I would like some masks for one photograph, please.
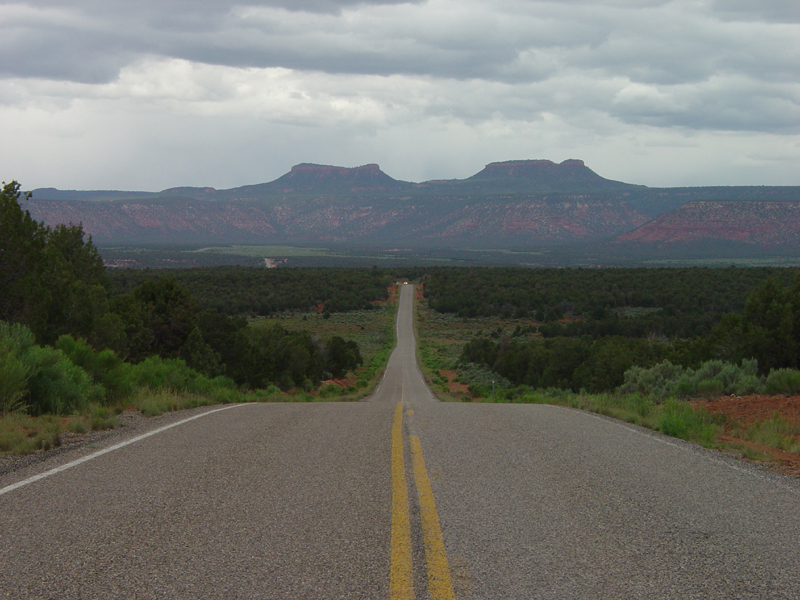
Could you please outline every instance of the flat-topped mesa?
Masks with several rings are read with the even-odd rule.
[[[516,160],[490,163],[480,172],[474,176],[505,177],[522,177],[526,178],[567,176],[581,174],[591,174],[601,179],[601,177],[585,166],[584,161],[576,159],[569,159],[559,163],[543,159],[536,160]]]
[[[352,168],[308,163],[302,163],[292,167],[290,171],[273,182],[287,191],[327,191],[348,189],[352,191],[393,189],[403,186],[403,182],[398,181],[385,174],[380,168],[378,164],[369,164]]]
[[[584,160],[575,159],[568,159],[560,163],[556,163],[548,159],[530,159],[526,160],[514,160],[494,162],[487,164],[485,168],[493,170],[513,170],[520,167],[554,168],[572,165],[581,166],[585,166]]]
[[[296,176],[301,174],[322,177],[347,177],[356,174],[366,174],[377,175],[382,173],[378,164],[373,163],[351,168],[317,164],[311,163],[301,163],[292,167],[288,175],[292,177],[292,173]]]
[[[537,160],[516,160],[490,163],[481,171],[467,180],[477,183],[490,181],[494,183],[515,188],[524,186],[532,191],[545,192],[579,192],[608,190],[612,188],[626,187],[630,185],[603,178],[587,167],[582,159],[569,159],[559,163],[541,159]]]

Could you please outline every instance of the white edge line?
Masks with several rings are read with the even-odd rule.
[[[94,459],[105,454],[116,450],[167,430],[197,419],[228,409],[246,405],[251,403],[244,403],[240,404],[234,404],[202,413],[139,435],[96,452],[60,466],[40,474],[35,475],[23,480],[0,489],[0,496],[30,484]]]

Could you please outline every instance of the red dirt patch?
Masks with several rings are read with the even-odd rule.
[[[357,381],[357,376],[353,373],[348,373],[345,378],[337,379],[335,378],[322,381],[320,385],[320,389],[328,385],[332,384],[344,388],[355,386]]]
[[[700,400],[693,403],[696,408],[701,408],[713,414],[724,414],[727,422],[725,431],[720,440],[729,444],[739,444],[767,457],[773,464],[774,468],[782,473],[800,477],[800,454],[788,452],[744,439],[733,435],[733,426],[738,423],[739,428],[747,428],[757,423],[771,420],[776,413],[790,424],[800,424],[800,396],[773,396],[752,395],[748,396],[720,398],[711,400]]]
[[[756,422],[762,422],[771,419],[777,413],[789,423],[800,422],[800,396],[790,396],[780,395],[776,396],[750,395],[748,396],[738,396],[708,400],[702,400],[695,402],[695,406],[704,409],[710,413],[721,413],[725,415],[729,423],[738,421],[742,427],[752,426]]]
[[[452,393],[460,393],[458,394],[468,393],[468,386],[462,383],[454,381],[458,376],[458,374],[452,371],[446,370],[440,370],[439,372],[441,376],[447,378],[448,382],[448,386]]]

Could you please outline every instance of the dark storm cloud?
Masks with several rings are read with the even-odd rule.
[[[759,153],[770,154],[772,136],[781,136],[781,164],[789,164],[798,151],[792,136],[800,132],[800,2],[765,0],[425,0],[415,2],[335,0],[277,0],[238,2],[211,0],[24,0],[15,4],[0,4],[0,110],[7,123],[18,124],[21,135],[35,130],[45,144],[54,127],[64,127],[63,140],[90,135],[98,148],[117,147],[106,132],[122,123],[148,152],[161,131],[180,139],[206,129],[225,132],[230,123],[247,123],[238,130],[244,137],[258,124],[265,137],[297,135],[297,159],[307,160],[308,132],[325,132],[330,137],[326,156],[337,156],[344,143],[352,144],[354,157],[368,140],[406,140],[405,135],[425,135],[438,155],[474,144],[476,157],[492,138],[519,149],[531,147],[542,132],[571,151],[574,144],[596,139],[601,157],[624,136],[640,147],[681,144],[684,133],[697,134],[709,148],[728,148],[729,135],[738,136],[744,153],[750,152],[750,135],[758,136]],[[96,131],[99,107],[106,121]],[[196,157],[187,155],[187,173]]]
[[[719,72],[744,72],[758,79],[789,76],[799,68],[798,44],[789,41],[796,31],[766,31],[763,26],[741,27],[736,19],[790,22],[800,14],[789,2],[748,2],[741,0],[710,3],[703,11],[682,2],[610,0],[606,2],[571,0],[528,2],[462,3],[447,5],[317,0],[253,2],[242,5],[231,2],[175,0],[130,3],[89,0],[71,2],[39,1],[5,7],[0,25],[0,72],[17,77],[41,77],[94,83],[113,80],[121,69],[142,56],[160,56],[237,67],[280,67],[323,72],[379,75],[404,74],[461,79],[476,78],[516,82],[535,81],[563,69],[589,69],[604,77],[624,76],[634,81],[669,85],[704,80]],[[388,12],[375,11],[381,7],[394,9]]]
[[[239,3],[210,0],[178,0],[131,2],[34,0],[29,2],[0,7],[0,73],[16,77],[46,78],[87,83],[112,81],[123,68],[140,57],[149,55],[202,60],[207,63],[234,66],[280,66],[326,70],[326,63],[333,62],[319,43],[294,49],[297,34],[288,39],[280,34],[283,25],[276,20],[273,32],[261,22],[258,32],[246,23],[238,23],[230,15]],[[279,9],[284,21],[299,13],[333,16],[349,7],[380,6],[398,4],[392,0],[355,1],[345,0],[273,0],[247,3],[248,8]],[[339,53],[339,59],[348,60],[348,53]]]

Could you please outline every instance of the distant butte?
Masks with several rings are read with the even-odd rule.
[[[271,183],[262,185],[271,186],[285,193],[300,192],[307,192],[366,191],[378,191],[396,189],[412,185],[405,182],[401,182],[392,178],[381,170],[378,164],[373,163],[351,168],[345,167],[307,163],[302,163],[292,167],[290,171]]]
[[[353,173],[367,173],[376,174],[380,173],[380,168],[378,164],[372,163],[352,168],[327,165],[323,165],[311,163],[301,163],[292,167],[289,174],[305,172],[310,172],[327,175],[334,175],[346,176]]]

